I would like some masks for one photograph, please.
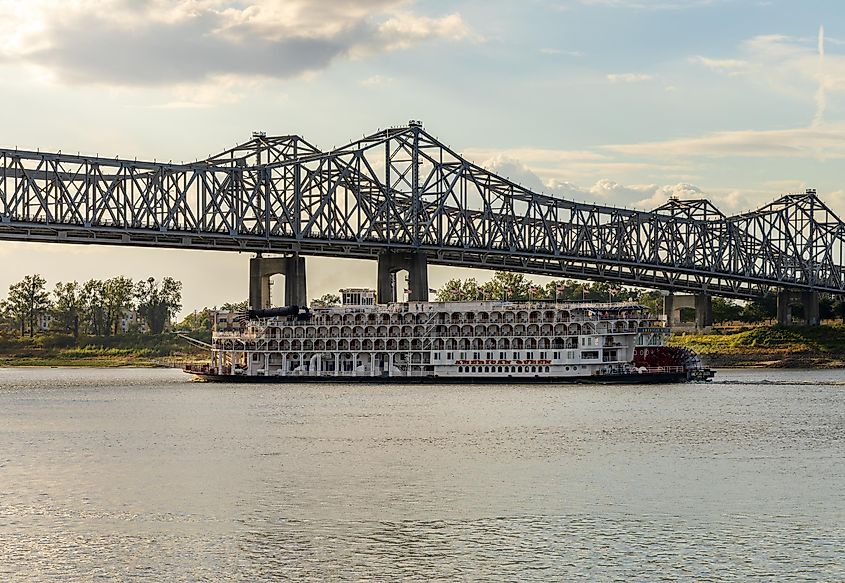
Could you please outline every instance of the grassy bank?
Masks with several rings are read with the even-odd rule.
[[[679,335],[672,337],[671,344],[691,348],[702,356],[706,365],[717,367],[845,367],[845,326],[832,326],[787,328],[776,326],[763,326],[739,332]],[[179,365],[184,362],[202,360],[208,357],[208,353],[187,343],[173,334],[163,334],[158,336],[134,335],[107,337],[80,337],[76,343],[71,337],[60,335],[48,335],[32,338],[0,337],[0,367],[15,366],[35,366],[146,367]]]
[[[61,335],[46,335],[33,338],[0,337],[0,367],[17,366],[77,366],[100,367],[123,367],[132,366],[147,367],[176,365],[183,361],[202,359],[208,354],[172,334],[163,334],[158,336],[140,335],[132,335],[108,337],[80,337],[75,343],[73,338]]]
[[[718,367],[743,367],[747,366],[792,368],[819,367],[829,368],[845,367],[845,327],[836,325],[815,327],[795,327],[765,326],[738,332],[674,336],[671,341],[672,345],[682,346],[692,349],[699,353],[706,365]]]

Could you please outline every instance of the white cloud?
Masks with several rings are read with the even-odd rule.
[[[680,183],[672,185],[647,184],[641,185],[624,185],[609,179],[600,179],[591,186],[583,188],[571,183],[559,183],[550,185],[564,197],[617,206],[627,206],[646,210],[650,210],[664,203],[671,197],[686,199],[698,199],[708,197],[699,187],[686,183]]]
[[[696,186],[686,183],[667,185],[650,184],[642,185],[624,185],[609,179],[601,179],[588,187],[581,187],[572,182],[555,178],[542,179],[541,175],[549,175],[542,168],[530,167],[518,158],[508,153],[501,152],[483,161],[482,166],[535,192],[560,196],[571,200],[584,201],[612,205],[651,209],[665,202],[671,196],[682,198],[702,198],[706,195]],[[576,153],[558,152],[557,159],[579,159],[579,156],[594,160],[594,155],[587,153]],[[539,153],[541,159],[555,158],[553,150],[520,150],[525,154]]]
[[[43,68],[63,82],[125,86],[166,86],[197,83],[228,76],[247,78],[287,78],[325,68],[338,59],[404,49],[428,40],[441,39],[456,41],[478,38],[458,13],[432,17],[409,12],[407,0],[359,0],[339,3],[333,0],[244,0],[236,3],[229,0],[150,0],[142,3],[134,0],[35,0],[25,3],[0,2],[4,16],[0,32],[0,63],[29,64]]]
[[[689,59],[690,62],[700,64],[713,71],[730,75],[736,75],[748,72],[750,65],[747,61],[740,59],[721,59],[709,58],[701,56],[696,56]]]
[[[592,6],[601,6],[642,10],[678,10],[682,9],[703,7],[727,2],[731,0],[579,0],[580,4]]]
[[[777,130],[746,130],[715,132],[696,137],[682,138],[651,142],[603,146],[604,150],[621,154],[664,158],[669,157],[699,156],[716,157],[736,156],[749,157],[804,157],[845,158],[845,122],[820,126]]]
[[[774,34],[755,36],[742,43],[738,50],[738,54],[729,58],[713,58],[705,56],[691,57],[689,61],[721,74],[729,76],[741,76],[751,82],[778,94],[813,103],[816,107],[815,122],[820,123],[827,105],[827,96],[831,93],[845,93],[845,54],[825,52],[825,44],[838,44],[835,39],[826,38],[822,26],[816,36],[803,38]],[[817,91],[807,90],[811,87]]]
[[[551,192],[560,184],[571,181],[595,180],[595,176],[618,175],[634,172],[652,174],[658,173],[662,176],[688,174],[693,169],[689,164],[681,160],[659,161],[641,161],[621,158],[611,152],[598,152],[590,150],[559,150],[547,148],[511,148],[503,149],[472,148],[463,150],[462,155],[468,159],[525,185],[543,184],[543,192]],[[535,174],[533,179],[524,173],[527,171]]]
[[[619,82],[632,83],[647,81],[654,79],[652,75],[639,73],[623,73],[621,74],[607,74],[606,76],[607,80],[613,83]]]
[[[518,159],[510,156],[504,153],[500,153],[483,161],[481,166],[528,189],[539,193],[548,192],[549,189],[535,172]]]
[[[517,148],[497,149],[472,148],[464,150],[463,155],[472,160],[488,160],[500,157],[528,161],[532,164],[552,164],[557,165],[577,161],[599,161],[608,159],[608,155],[588,150],[563,150],[547,148]]]
[[[473,38],[480,40],[464,22],[459,13],[454,13],[438,18],[432,18],[419,16],[406,12],[401,12],[394,15],[378,26],[378,39],[379,49],[406,49],[414,43],[434,38],[440,38],[452,40],[462,40]]]
[[[709,188],[705,190],[695,184],[701,177],[676,173],[673,170],[692,168],[701,169],[701,164],[692,165],[685,162],[631,162],[589,151],[573,151],[523,148],[507,150],[470,150],[463,153],[471,160],[484,160],[480,165],[533,191],[576,201],[649,210],[656,208],[672,197],[683,199],[708,199],[727,215],[754,209],[770,202],[781,194],[789,192],[803,192],[807,186],[800,180],[779,180],[766,182],[754,188]],[[660,181],[640,183],[625,183],[605,177],[612,175],[625,175],[633,172],[659,173]],[[845,208],[845,193],[834,193],[823,197],[834,209]],[[662,158],[672,149],[673,145],[649,153]],[[676,182],[664,182],[674,174]],[[642,145],[630,145],[638,150]]]

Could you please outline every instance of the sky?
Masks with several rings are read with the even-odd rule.
[[[300,135],[325,150],[386,127],[421,119],[427,130],[471,160],[538,191],[564,198],[651,210],[671,196],[709,199],[728,215],[756,208],[786,193],[813,187],[837,214],[845,216],[842,162],[845,157],[845,4],[838,0],[493,0],[420,1],[402,0],[0,0],[0,79],[0,146],[178,161],[202,158],[247,140],[253,131]],[[0,294],[26,274],[40,272],[50,283],[125,275],[137,278],[173,276],[183,281],[183,313],[247,297],[248,254],[0,242]],[[375,262],[308,257],[308,292],[312,298],[345,286],[375,286]],[[492,273],[431,267],[430,282],[435,288],[451,277],[490,277]]]

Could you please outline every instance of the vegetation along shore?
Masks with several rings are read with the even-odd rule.
[[[0,301],[0,367],[17,366],[178,366],[185,362],[201,360],[208,354],[179,337],[176,330],[208,343],[216,313],[246,309],[246,301],[193,311],[178,323],[173,320],[181,308],[181,283],[171,278],[134,280],[120,276],[101,281],[60,282],[49,292],[44,278],[36,274],[10,286],[6,299]],[[776,309],[775,297],[769,296],[748,302],[738,302],[714,297],[713,314],[716,325],[705,333],[679,332],[670,343],[694,349],[710,367],[758,367],[823,368],[845,367],[845,324],[833,323],[845,316],[845,303],[835,298],[822,298],[821,313],[828,324],[816,327],[784,327],[770,325]],[[567,280],[538,285],[521,274],[498,272],[489,281],[479,285],[474,279],[448,281],[437,293],[437,301],[500,299],[544,301],[636,301],[649,306],[654,313],[661,313],[663,296],[659,292]],[[314,306],[338,303],[339,297],[328,294],[313,302]]]

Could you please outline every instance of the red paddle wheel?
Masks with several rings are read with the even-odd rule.
[[[686,348],[666,346],[655,346],[651,347],[639,347],[635,349],[633,364],[638,367],[645,367],[649,369],[661,367],[681,367],[685,370],[692,370],[701,368],[700,358],[692,351]]]

